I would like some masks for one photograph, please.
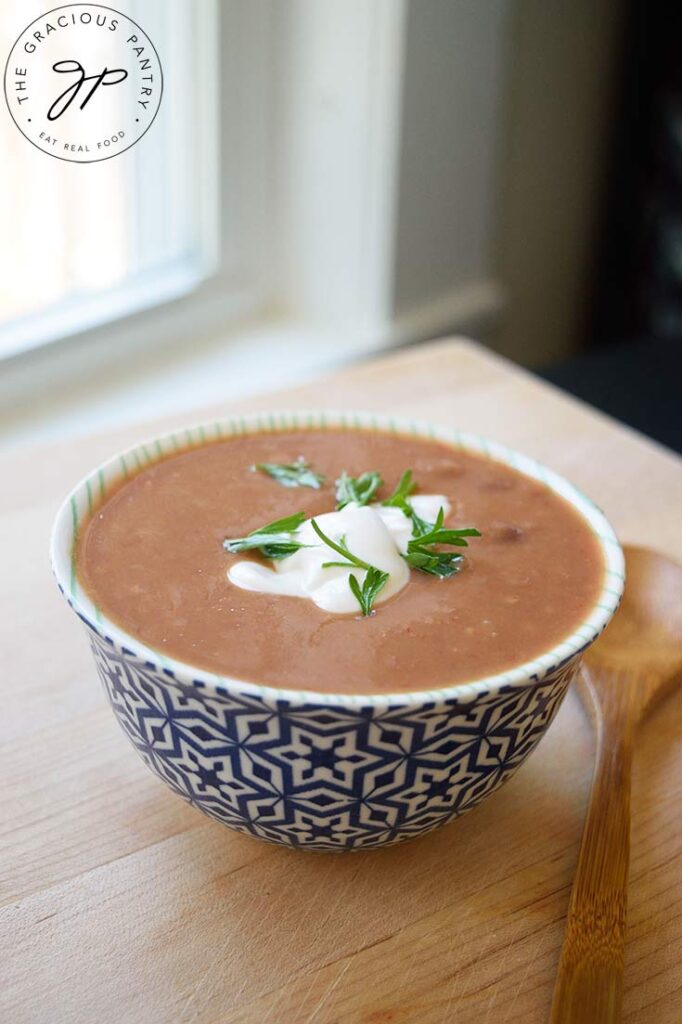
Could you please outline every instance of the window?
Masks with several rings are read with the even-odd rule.
[[[117,9],[138,20],[155,44],[164,72],[164,96],[156,119],[148,133],[126,153],[101,163],[79,164],[52,159],[29,144],[5,111],[0,120],[0,216],[3,232],[0,267],[0,358],[97,326],[190,292],[220,271],[221,227],[218,182],[218,5],[210,0],[117,0]],[[21,4],[0,5],[0,52],[7,54],[21,30],[47,10],[44,0],[26,0]]]
[[[63,163],[33,149],[6,114],[0,117],[0,387],[0,410],[15,434],[36,436],[39,423],[82,422],[86,405],[92,422],[131,411],[133,393],[140,418],[155,409],[202,403],[276,386],[392,343],[495,324],[502,296],[494,274],[494,187],[507,2],[484,5],[436,4],[427,19],[419,19],[417,0],[299,0],[110,0],[142,25],[158,51],[164,71],[164,94],[157,119],[133,148],[109,161],[87,165]],[[43,0],[0,5],[0,44],[8,52],[18,34],[46,5]]]

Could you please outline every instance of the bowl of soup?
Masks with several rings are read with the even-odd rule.
[[[87,632],[99,677],[118,722],[146,765],[185,801],[231,828],[263,840],[311,850],[365,849],[388,845],[428,832],[473,808],[508,780],[534,749],[555,716],[585,650],[608,624],[620,601],[625,574],[621,548],[603,513],[568,481],[532,459],[487,439],[425,424],[361,414],[293,412],[211,422],[147,441],[103,463],[77,485],[62,505],[54,525],[50,556],[58,585]]]

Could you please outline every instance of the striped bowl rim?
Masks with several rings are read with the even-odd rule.
[[[413,705],[456,699],[462,703],[503,687],[519,688],[539,680],[580,653],[593,642],[609,622],[618,607],[623,592],[625,573],[623,552],[605,515],[590,499],[566,479],[535,460],[504,445],[475,434],[438,427],[427,422],[358,412],[312,411],[277,412],[205,422],[140,443],[102,463],[76,485],[60,507],[53,527],[50,552],[53,571],[60,589],[76,614],[100,635],[132,655],[161,668],[169,677],[223,694],[232,691],[276,701],[353,707]],[[589,613],[565,639],[536,658],[503,672],[465,682],[433,689],[381,694],[347,694],[273,687],[214,673],[169,657],[139,641],[105,617],[87,595],[77,578],[74,552],[78,526],[114,484],[130,477],[162,457],[218,440],[246,434],[307,429],[375,430],[435,440],[507,465],[529,477],[541,481],[575,507],[598,540],[605,565],[601,591]]]

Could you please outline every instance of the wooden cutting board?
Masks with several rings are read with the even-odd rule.
[[[121,447],[177,422],[165,421],[1,457],[2,509],[0,516],[0,647],[4,662],[0,727],[1,794],[0,1019],[9,1022],[96,1024],[238,1024],[533,1024],[547,1017],[592,764],[593,738],[576,696],[570,693],[547,737],[509,785],[466,817],[422,839],[389,850],[343,855],[303,853],[272,847],[230,832],[184,805],[148,772],[129,747],[104,700],[82,632],[56,591],[48,566],[48,532],[60,498],[86,470]],[[647,544],[682,560],[682,465],[674,455],[468,342],[454,341],[409,350],[286,392],[183,417],[184,422],[236,411],[310,406],[394,412],[485,434],[526,451],[569,476],[601,505],[625,541]],[[682,694],[677,694],[645,725],[637,745],[633,797],[633,833],[624,1020],[636,1023],[680,1024],[682,1009]]]

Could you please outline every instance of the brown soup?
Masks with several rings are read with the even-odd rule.
[[[597,600],[603,573],[602,555],[595,536],[573,507],[542,484],[505,466],[432,440],[357,430],[310,430],[239,437],[187,450],[146,468],[111,492],[81,530],[77,543],[77,573],[83,586],[105,615],[134,637],[170,657],[224,675],[274,686],[345,693],[376,693],[428,689],[468,681],[515,667],[556,645],[576,627]],[[377,497],[387,497],[406,468],[411,468],[420,493],[444,494],[451,504],[448,526],[473,525],[483,534],[470,542],[462,572],[443,580],[412,570],[409,583],[368,617],[329,614],[306,599],[241,590],[229,582],[225,573],[237,557],[225,552],[222,540],[242,536],[267,523],[303,510],[310,517],[335,508],[335,481],[343,469],[353,476],[376,469],[387,483]],[[302,454],[326,480],[321,489],[287,488],[251,468],[256,462],[290,463]]]

